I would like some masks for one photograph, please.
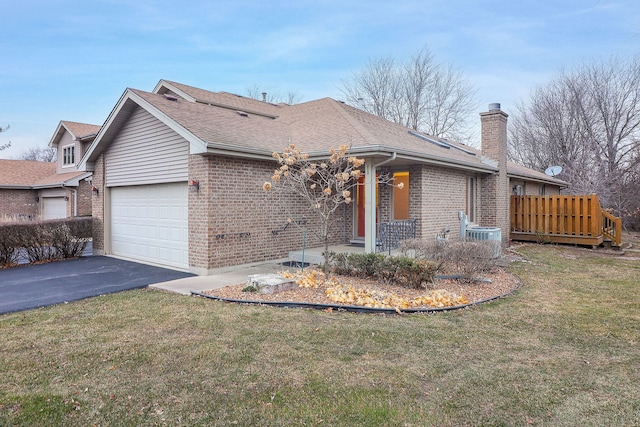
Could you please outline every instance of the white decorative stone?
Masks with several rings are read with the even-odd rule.
[[[256,274],[248,276],[247,285],[255,287],[260,293],[267,294],[274,294],[280,292],[297,288],[298,284],[294,280],[285,278],[277,274],[271,273],[266,274]]]

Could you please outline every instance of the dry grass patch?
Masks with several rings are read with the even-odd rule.
[[[531,262],[513,264],[510,269],[522,279],[524,287],[507,299],[460,311],[435,315],[381,316],[229,304],[153,291],[138,290],[47,308],[0,316],[1,349],[0,356],[0,425],[270,425],[360,425],[419,426],[502,425],[633,425],[640,417],[640,384],[638,334],[640,300],[638,263],[573,248],[527,245],[519,249]]]

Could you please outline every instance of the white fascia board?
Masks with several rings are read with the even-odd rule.
[[[65,186],[79,186],[80,181],[89,177],[92,176],[92,172],[87,172],[85,173],[63,182]]]
[[[185,92],[173,85],[171,83],[161,79],[154,88],[152,93],[158,94],[160,89],[164,87],[170,90],[186,100],[191,102],[195,102],[198,100]]]
[[[217,143],[210,143],[206,143],[206,154],[214,154],[235,157],[249,158],[263,160],[274,160],[272,156],[272,152],[268,152],[264,150],[260,150]]]
[[[554,185],[561,187],[567,187],[570,185],[566,182],[561,180],[551,178],[547,179],[528,176],[521,174],[516,174],[508,173],[507,175],[509,178],[518,179],[531,182],[535,182]]]
[[[64,132],[69,130],[63,125],[62,121],[60,121],[50,140],[48,144],[49,147],[54,147],[54,143],[55,144],[57,145],[61,135],[61,132],[64,128]]]
[[[33,186],[27,185],[10,185],[0,184],[0,189],[20,190],[29,190],[33,189]]]
[[[498,172],[498,168],[491,165],[487,165],[480,163],[468,162],[437,156],[428,155],[418,152],[411,151],[382,146],[366,146],[364,147],[358,147],[351,149],[350,153],[363,157],[374,157],[378,156],[389,157],[395,152],[398,159],[409,160],[407,161],[418,163],[430,164],[487,173],[494,173]]]
[[[68,187],[75,187],[79,186],[80,181],[89,177],[92,176],[92,172],[87,172],[76,176],[67,180],[52,183],[35,185],[30,188],[37,189],[53,188]]]

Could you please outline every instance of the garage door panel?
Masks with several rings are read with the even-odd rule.
[[[111,247],[114,255],[180,268],[188,268],[188,191],[186,183],[165,184],[111,188],[112,223],[111,236]]]
[[[46,197],[42,199],[43,201],[43,219],[51,219],[66,218],[66,202],[64,197]]]

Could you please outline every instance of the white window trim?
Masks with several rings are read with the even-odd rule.
[[[63,168],[74,167],[75,165],[75,144],[71,144],[61,147],[62,153],[62,166]],[[72,148],[73,152],[73,162],[71,163],[65,163],[65,150],[69,148]]]

